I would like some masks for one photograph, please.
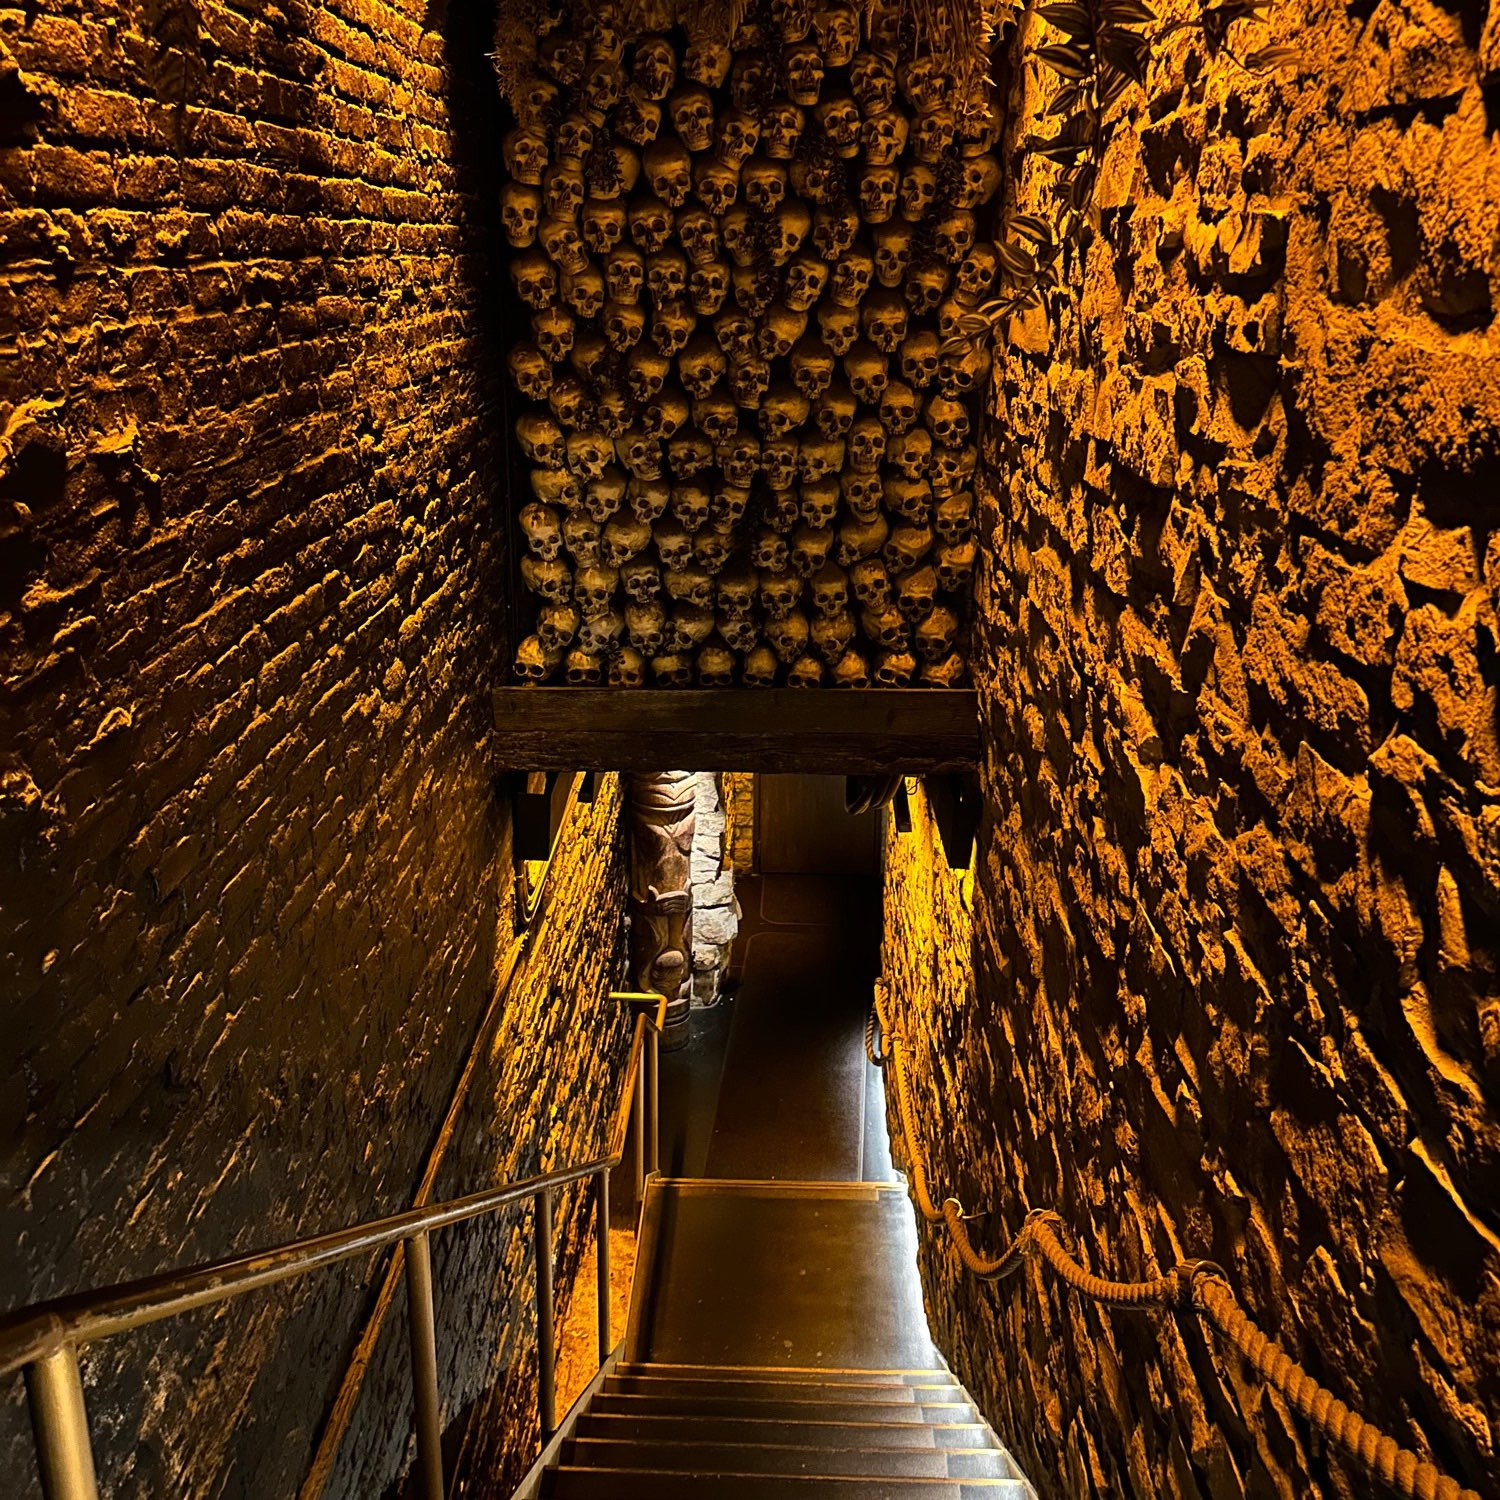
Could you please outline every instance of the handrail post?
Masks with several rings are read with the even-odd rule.
[[[69,1343],[37,1359],[26,1367],[26,1380],[43,1490],[47,1500],[99,1500],[82,1385],[75,1346]]]
[[[610,1292],[611,1288],[609,1230],[610,1200],[609,1171],[606,1167],[596,1174],[596,1247],[599,1357],[601,1364],[607,1359],[612,1349]]]
[[[648,1033],[649,1037],[646,1063],[647,1083],[648,1136],[649,1142],[648,1169],[651,1176],[660,1175],[660,1117],[659,1084],[660,1034],[656,1027],[651,1026]]]
[[[644,1058],[636,1074],[634,1111],[635,1147],[634,1155],[636,1196],[637,1205],[643,1200],[647,1168],[646,1163],[647,1150],[646,1133],[646,1065]]]
[[[542,1441],[544,1446],[556,1430],[555,1389],[555,1357],[552,1248],[552,1202],[550,1189],[544,1189],[535,1195],[534,1240],[536,1268],[538,1376],[539,1382],[538,1404]]]
[[[425,1230],[405,1239],[405,1258],[418,1465],[420,1471],[422,1500],[444,1500],[445,1490],[442,1452],[432,1274],[429,1237]]]

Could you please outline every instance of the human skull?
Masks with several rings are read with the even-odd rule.
[[[573,642],[581,621],[581,617],[576,607],[570,604],[548,604],[542,606],[538,616],[536,634],[546,652],[560,654]]]
[[[677,215],[676,228],[679,239],[690,262],[696,267],[711,264],[717,257],[721,248],[718,222],[712,214],[700,207],[691,207]]]
[[[766,156],[779,161],[790,161],[794,156],[805,127],[805,115],[802,109],[789,101],[779,101],[766,106],[763,119],[760,145]]]
[[[651,325],[651,338],[659,352],[668,357],[676,355],[686,344],[696,324],[696,318],[683,300],[657,304]]]
[[[807,527],[815,531],[824,531],[831,527],[836,517],[839,493],[837,481],[826,476],[803,484],[800,493],[800,517]]]
[[[834,154],[841,159],[852,159],[859,154],[861,142],[861,120],[858,108],[853,99],[847,96],[838,96],[824,101],[817,106],[815,115]]]
[[[734,436],[738,428],[738,418],[734,401],[728,393],[719,392],[694,401],[693,422],[700,432],[715,444],[726,442]]]
[[[879,515],[884,495],[884,482],[878,470],[860,470],[849,467],[840,476],[840,490],[847,508],[859,521],[869,521]]]
[[[590,63],[582,85],[582,105],[589,115],[602,125],[607,114],[617,103],[626,90],[626,77],[616,61],[607,57],[595,57]]]
[[[915,234],[913,226],[899,220],[879,226],[875,233],[874,265],[876,278],[882,287],[892,289],[900,287],[908,271]]]
[[[750,553],[750,562],[759,572],[777,574],[785,572],[789,561],[789,549],[784,537],[767,528],[757,532],[751,542]]]
[[[657,524],[653,532],[658,555],[665,571],[670,572],[680,571],[690,565],[692,558],[692,546],[691,537],[683,526],[674,519]]]
[[[733,62],[730,80],[730,96],[734,106],[748,113],[758,113],[763,102],[769,93],[770,76],[765,62],[759,57],[742,53]]]
[[[539,189],[512,182],[503,187],[501,196],[502,220],[508,242],[513,247],[519,249],[529,248],[536,243],[541,217],[541,195]]]
[[[524,638],[517,650],[514,662],[514,670],[517,676],[528,682],[537,683],[545,681],[554,675],[562,661],[563,654],[561,650],[546,646],[535,633]]]
[[[575,598],[584,621],[591,619],[608,612],[619,583],[619,575],[617,569],[599,564],[580,568],[575,579]]]
[[[889,438],[904,435],[914,427],[920,414],[920,403],[915,391],[903,381],[891,381],[882,397],[880,407],[880,418]]]
[[[697,565],[711,577],[717,575],[728,563],[732,549],[732,538],[727,534],[711,527],[705,526],[696,533],[694,539],[694,555]]]
[[[841,438],[847,435],[853,423],[858,404],[851,390],[840,382],[836,382],[817,399],[813,413],[819,432],[826,438]]]
[[[871,344],[861,341],[843,357],[842,366],[850,387],[858,401],[869,407],[877,407],[889,381],[887,358]]]
[[[817,44],[805,41],[788,49],[784,58],[788,94],[796,105],[813,106],[819,102],[825,69],[823,57]]]
[[[725,644],[732,650],[743,655],[754,649],[761,638],[759,623],[753,619],[733,620],[720,615],[716,621],[718,631]]]
[[[863,656],[856,650],[851,648],[846,650],[834,665],[832,675],[832,685],[836,688],[860,690],[868,688],[870,684],[870,676],[868,664]]]
[[[785,543],[781,541],[783,562],[781,569],[773,571],[762,571],[758,578],[758,590],[762,608],[768,621],[782,620],[791,615],[804,591],[804,580],[799,576],[785,571]]]
[[[836,303],[824,301],[818,308],[816,315],[823,343],[834,356],[846,355],[857,341],[859,330],[858,314],[856,308],[846,308]]]
[[[829,277],[829,269],[821,259],[812,255],[803,255],[792,261],[787,271],[783,297],[786,307],[804,315],[814,307],[826,287]]]
[[[761,446],[761,469],[769,486],[774,490],[781,491],[789,489],[796,481],[799,465],[800,451],[797,439],[791,435],[792,428],[788,427],[784,432],[766,433],[767,440]]]
[[[994,155],[986,153],[967,157],[961,164],[961,185],[955,195],[955,207],[972,210],[989,203],[998,191],[1002,177],[999,161]]]
[[[756,576],[749,568],[739,568],[716,579],[715,602],[721,620],[748,620],[752,618],[756,589]]]
[[[534,310],[543,310],[555,304],[559,287],[558,275],[552,264],[541,250],[533,249],[512,259],[510,270],[514,284],[521,300]]]
[[[712,158],[703,157],[696,162],[693,169],[695,195],[706,210],[717,217],[725,216],[735,203],[739,192],[740,178],[735,170]]]
[[[890,688],[904,687],[910,682],[917,669],[916,661],[909,651],[901,650],[883,653],[876,667],[875,676],[876,686]]]
[[[575,221],[585,196],[585,184],[581,171],[565,163],[559,163],[550,167],[544,177],[543,200],[548,218]]]
[[[665,442],[674,436],[688,420],[690,413],[690,406],[687,396],[679,385],[666,385],[645,407],[641,415],[641,426],[646,433]]]
[[[641,557],[625,565],[621,572],[622,585],[628,597],[637,603],[647,603],[656,598],[661,590],[661,577],[658,562],[648,557]]]
[[[919,115],[912,129],[912,150],[917,160],[936,167],[956,141],[955,120],[952,111],[944,106]]]
[[[611,462],[598,477],[587,484],[584,497],[584,506],[590,516],[601,525],[620,510],[626,495],[628,482],[624,470]]]
[[[750,317],[740,310],[726,310],[714,320],[714,332],[717,342],[730,360],[754,356],[755,350],[755,327]]]
[[[699,330],[689,341],[678,358],[678,367],[683,386],[692,397],[700,398],[708,396],[725,374],[727,367],[727,358],[709,333]]]
[[[566,604],[573,595],[573,578],[570,568],[560,559],[545,561],[528,556],[521,559],[520,570],[524,587],[549,603]]]
[[[660,104],[649,99],[633,86],[622,95],[613,115],[614,130],[620,137],[638,147],[645,147],[658,138],[662,120],[662,110]]]
[[[813,246],[824,262],[836,261],[853,246],[858,232],[859,220],[857,212],[850,206],[821,205],[815,210],[812,234]]]
[[[751,495],[750,487],[721,483],[711,498],[710,514],[712,523],[721,529],[729,530],[739,525],[745,515]]]
[[[570,434],[566,441],[566,459],[569,470],[583,482],[593,481],[601,478],[606,467],[613,455],[613,445],[603,434],[596,431],[582,430]]]
[[[774,213],[782,203],[786,195],[787,183],[787,169],[782,163],[763,157],[755,157],[741,171],[741,181],[747,203],[763,215]]]
[[[692,478],[713,465],[713,447],[707,435],[701,431],[690,431],[679,434],[668,442],[668,460],[672,473],[680,479]]]
[[[961,400],[979,389],[988,378],[992,367],[992,356],[988,345],[976,340],[947,350],[940,354],[939,387],[944,396],[956,400]]]
[[[542,400],[547,398],[552,388],[553,374],[551,365],[540,349],[531,344],[522,344],[511,347],[507,359],[510,373],[517,390],[529,400]]]
[[[893,596],[893,586],[882,561],[872,554],[858,562],[850,565],[850,584],[856,598],[863,607],[879,609],[891,604]]]
[[[684,205],[693,184],[691,160],[687,150],[678,140],[657,140],[644,150],[643,165],[653,193],[671,208],[676,209]]]
[[[746,410],[757,410],[769,389],[771,381],[771,371],[769,363],[758,354],[731,360],[728,376],[729,389],[737,405]]]
[[[578,317],[591,320],[597,317],[605,302],[605,285],[603,275],[590,264],[583,271],[576,273],[563,273],[560,284],[562,298]]]
[[[642,480],[660,480],[662,476],[661,455],[659,445],[639,429],[631,429],[615,441],[616,452],[620,462],[634,478]]]
[[[589,414],[589,405],[587,392],[581,382],[571,375],[556,376],[547,400],[554,416],[564,428],[571,429],[586,425]]]
[[[516,182],[531,186],[540,186],[549,163],[546,140],[540,131],[517,127],[506,135],[502,144],[502,153],[508,175]],[[558,133],[560,138],[564,132],[560,129]]]
[[[742,671],[742,681],[745,686],[762,688],[774,686],[777,673],[777,661],[774,653],[770,647],[763,644],[755,647],[746,657]]]
[[[619,141],[603,140],[597,145],[588,162],[587,180],[595,197],[610,200],[618,199],[634,191],[641,174],[641,162],[639,154]]]
[[[865,560],[878,555],[889,534],[889,525],[884,516],[877,513],[868,519],[848,518],[839,524],[836,532],[835,559],[842,567],[850,568]]]
[[[924,220],[932,209],[935,200],[937,185],[936,177],[932,169],[922,162],[909,165],[901,180],[899,192],[900,213],[909,222],[915,223]]]
[[[710,642],[699,651],[696,661],[697,678],[700,686],[707,688],[722,688],[731,686],[733,678],[734,656],[724,645]]]
[[[939,603],[917,626],[914,635],[917,655],[925,662],[936,662],[942,660],[952,653],[958,635],[960,622],[952,609]]]
[[[588,261],[580,230],[572,219],[550,217],[542,221],[537,233],[546,254],[562,271],[577,274],[588,268]]]
[[[758,248],[749,210],[745,205],[741,204],[730,209],[722,218],[722,233],[724,247],[737,267],[750,267],[757,258]]]
[[[913,524],[925,524],[931,515],[933,498],[929,482],[924,478],[909,479],[893,473],[884,479],[884,506],[889,513]]]
[[[670,487],[665,480],[641,480],[631,479],[627,488],[632,513],[636,518],[649,526],[659,520],[666,511],[670,497]]]
[[[885,599],[871,603],[862,608],[860,622],[863,633],[871,643],[886,650],[904,651],[910,647],[910,626],[889,597],[889,580],[886,579],[887,594]]]
[[[627,367],[627,381],[632,398],[643,405],[653,399],[660,393],[671,370],[671,360],[648,346],[641,345],[630,352]]]
[[[844,195],[844,173],[841,165],[833,159],[819,156],[797,156],[789,163],[788,174],[793,190],[802,198],[815,204],[829,205]]]
[[[967,540],[972,532],[974,506],[972,493],[960,492],[947,497],[938,503],[934,515],[934,527],[939,538],[945,542],[956,543]]]
[[[932,456],[932,435],[923,427],[915,427],[909,431],[889,439],[887,450],[887,462],[894,466],[900,475],[908,479],[921,479],[929,472]]]
[[[728,440],[718,455],[720,467],[726,481],[732,484],[747,486],[751,485],[760,468],[761,454],[760,442],[755,434],[741,431]]]
[[[667,594],[681,605],[690,606],[693,612],[690,616],[685,610],[674,611],[674,622],[690,621],[689,629],[698,632],[693,645],[712,629],[712,615],[709,609],[712,600],[713,586],[711,577],[691,561],[691,552],[689,565],[681,569],[668,569],[664,574],[664,586]],[[669,623],[668,639],[670,645],[672,638],[672,624]]]
[[[516,419],[515,428],[518,440],[526,456],[534,462],[547,467],[561,467],[565,461],[565,444],[562,430],[553,419],[539,412],[526,412]]]
[[[668,205],[653,195],[637,197],[631,200],[627,212],[630,235],[636,247],[646,255],[667,248],[674,225],[674,217]]]
[[[591,197],[583,207],[582,232],[586,244],[593,253],[603,258],[622,243],[627,224],[626,211],[619,202]]]
[[[609,661],[607,678],[609,686],[619,688],[638,688],[644,685],[646,670],[646,659],[640,651],[630,645],[618,650]]]
[[[859,199],[865,221],[872,225],[883,225],[892,218],[896,201],[899,183],[899,174],[894,166],[873,165],[866,167],[860,178]]]
[[[806,648],[811,633],[807,618],[800,611],[793,610],[779,618],[773,618],[768,621],[764,631],[767,641],[784,664],[794,663]]]
[[[885,453],[887,438],[878,416],[866,415],[857,419],[852,425],[847,445],[848,460],[851,467],[859,472],[869,474],[878,470]]]
[[[793,571],[803,578],[809,578],[825,565],[834,542],[834,536],[831,527],[815,528],[804,524],[797,527],[791,539],[790,561]]]
[[[941,543],[934,552],[935,573],[940,587],[951,593],[960,593],[968,586],[975,568],[977,557],[977,547],[973,539],[955,543]]]
[[[896,579],[896,599],[897,607],[910,623],[916,623],[925,618],[935,605],[936,585],[935,570],[929,565],[924,565],[908,572]]]
[[[854,58],[858,47],[859,31],[856,13],[853,7],[839,0],[823,5],[813,12],[812,23],[823,58],[827,66],[833,68],[847,67]]]
[[[552,307],[533,313],[531,323],[535,344],[548,361],[555,364],[563,360],[572,348],[576,332],[576,322],[571,313],[564,308]]]
[[[732,59],[729,46],[702,36],[690,40],[683,57],[682,71],[685,76],[711,90],[716,89],[722,85],[729,73]]]
[[[613,654],[624,631],[623,615],[618,610],[612,607],[592,616],[585,615],[581,622],[578,633],[578,646],[592,656],[603,658]]]
[[[646,263],[644,254],[636,247],[621,244],[609,253],[605,263],[605,277],[609,300],[613,303],[632,306],[638,302],[645,283]]]
[[[831,351],[818,339],[810,335],[799,340],[791,352],[790,367],[792,381],[799,391],[811,401],[815,400],[829,388],[835,368],[835,360]]]
[[[683,688],[690,685],[692,678],[692,659],[685,654],[671,653],[651,658],[651,667],[653,678],[663,688]]]
[[[920,679],[922,686],[930,688],[954,688],[962,685],[968,676],[967,664],[962,653],[955,651],[940,660],[927,662],[921,668]]]
[[[972,212],[965,210],[958,210],[940,219],[933,229],[933,240],[939,252],[951,266],[959,265],[975,244],[975,218]]]
[[[648,36],[637,41],[634,53],[632,75],[635,88],[643,98],[654,101],[664,100],[670,92],[676,79],[677,67],[675,50],[669,41],[662,37]]]
[[[703,265],[695,266],[690,274],[688,288],[688,301],[695,313],[703,317],[714,317],[720,312],[728,295],[731,283],[730,267],[725,261],[716,259]]]
[[[900,363],[904,380],[916,390],[925,390],[936,381],[940,366],[940,342],[936,333],[926,327],[909,332],[900,344]]]
[[[732,107],[722,115],[717,123],[715,153],[719,162],[732,169],[740,169],[753,154],[760,139],[761,129],[758,117],[753,113]]]
[[[865,51],[855,57],[850,67],[850,83],[852,92],[866,116],[890,109],[895,97],[896,78],[890,63],[875,51]]]
[[[767,310],[757,334],[757,346],[762,358],[768,360],[788,358],[794,344],[805,334],[808,321],[807,313],[778,305]]]
[[[658,307],[664,303],[675,302],[684,298],[687,290],[688,267],[686,258],[679,249],[670,248],[650,254],[647,259],[647,287],[651,299]]]
[[[990,295],[999,271],[998,255],[992,243],[981,242],[975,244],[964,256],[957,267],[955,297],[967,307],[977,306]]]
[[[594,147],[596,136],[595,126],[586,116],[576,113],[567,117],[558,127],[554,137],[557,159],[576,168],[581,166]]]
[[[560,555],[563,542],[563,533],[557,512],[549,506],[533,501],[522,507],[518,516],[531,555],[543,561],[552,561]]]
[[[814,655],[804,654],[792,663],[787,678],[788,686],[801,689],[813,689],[821,685],[824,673],[822,664]]]
[[[944,86],[944,78],[937,65],[931,57],[924,56],[911,59],[903,64],[900,70],[900,82],[902,91],[909,103],[920,113],[936,108],[941,104],[941,92]]]
[[[895,168],[908,142],[910,127],[905,115],[894,109],[867,115],[862,125],[861,138],[864,150],[864,160],[867,167]],[[894,202],[895,193],[894,188],[891,195]]]
[[[844,308],[856,308],[869,289],[874,274],[874,262],[869,252],[860,246],[855,246],[833,266],[830,279],[829,295],[833,302]]]
[[[555,83],[541,77],[533,76],[525,82],[513,101],[518,122],[523,128],[538,132],[545,132],[554,121],[560,91]]]
[[[861,323],[866,337],[875,348],[885,354],[895,354],[907,332],[908,314],[906,306],[898,293],[882,288],[871,293],[861,308]]]
[[[800,506],[798,492],[792,488],[771,489],[762,499],[761,520],[769,529],[783,536],[789,535],[798,525],[800,518]]]
[[[977,450],[972,443],[960,446],[949,445],[935,447],[933,451],[932,478],[934,493],[946,496],[971,485],[977,468]]]
[[[690,535],[698,532],[709,521],[710,499],[708,490],[700,484],[693,482],[674,486],[671,492],[671,508],[674,516],[684,532]]]
[[[533,470],[529,476],[530,487],[534,496],[545,505],[573,510],[580,503],[582,495],[581,482],[572,474],[564,470]]]
[[[929,261],[909,272],[903,290],[909,308],[914,315],[922,315],[930,313],[940,305],[949,282],[950,272],[947,264]]]
[[[970,421],[967,409],[962,403],[939,394],[929,398],[922,418],[938,444],[957,446],[967,443],[970,433]]]
[[[779,267],[784,265],[800,250],[811,228],[812,218],[811,210],[799,198],[782,201],[767,229],[769,256],[772,265]]]
[[[680,141],[694,153],[708,150],[712,143],[714,122],[712,97],[702,85],[687,84],[673,93],[667,106]]]
[[[799,444],[799,473],[802,480],[809,484],[838,477],[843,468],[845,459],[845,445],[841,440],[807,436]],[[810,525],[825,525],[832,522],[832,512],[815,518],[804,511]]]
[[[569,88],[580,80],[587,58],[582,39],[565,31],[555,31],[542,39],[538,54],[541,65],[558,83]]]
[[[916,524],[905,524],[894,528],[882,551],[882,558],[890,572],[899,577],[917,566],[930,551],[934,542],[933,532],[929,526]]]
[[[642,307],[611,301],[604,307],[604,323],[605,337],[611,349],[618,354],[628,353],[638,345],[646,329],[646,316]]]
[[[664,645],[669,652],[691,652],[711,634],[715,622],[711,610],[687,600],[685,596],[696,588],[692,580],[698,576],[695,570],[690,577],[688,572],[669,575],[682,598],[667,618]]]
[[[831,666],[838,661],[849,647],[855,633],[855,621],[846,609],[830,614],[816,616],[811,623],[810,644],[818,656],[826,663]]]

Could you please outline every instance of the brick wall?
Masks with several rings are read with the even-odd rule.
[[[0,1106],[5,1214],[0,1273],[6,1305],[313,1232],[565,1158],[594,1130],[623,1032],[600,1001],[618,892],[615,790],[576,817],[558,877],[598,922],[542,918],[497,1015],[485,1014],[515,955],[506,813],[491,784],[485,692],[509,654],[497,624],[503,560],[491,514],[502,468],[491,356],[496,117],[483,8],[351,0],[231,8],[204,0],[65,0],[0,12],[0,536],[0,1029],[8,1039]],[[111,1495],[295,1494],[338,1393],[361,1390],[330,1493],[378,1495],[400,1468],[409,1408],[379,1409],[404,1378],[403,1303],[374,1327],[385,1263],[365,1265],[101,1346],[85,1367],[94,1434]],[[456,1322],[497,1283],[524,1295],[518,1240],[456,1230],[437,1245],[445,1377],[455,1418],[506,1370],[529,1405],[528,1317],[498,1298],[471,1353],[459,1353]],[[0,1407],[0,1466],[27,1494],[32,1468],[16,1380]],[[555,1104],[550,1137],[521,1127]]]
[[[1301,39],[1305,76],[1254,77],[1183,31],[1150,74],[1150,107],[1132,90],[1100,176],[1101,229],[1056,316],[1029,320],[996,368],[979,657],[987,803],[971,922],[923,833],[892,841],[886,970],[924,1058],[918,1089],[938,1181],[970,1207],[998,1205],[977,1236],[993,1246],[1030,1206],[1055,1206],[1075,1229],[1088,1262],[1135,1276],[1195,1253],[1220,1260],[1263,1326],[1344,1399],[1490,1496],[1500,1459],[1500,988],[1500,744],[1497,740],[1500,390],[1493,323],[1500,174],[1491,96],[1497,29],[1471,10],[1285,3],[1268,31],[1240,22],[1235,48]],[[925,1266],[934,1319],[962,1373],[1048,1497],[1368,1494],[1258,1382],[1168,1321],[1087,1310],[1055,1285],[979,1287],[929,1238]],[[1029,71],[1009,96],[1008,143],[1037,130],[1051,90]],[[1051,214],[1048,167],[1033,166],[1010,207]]]

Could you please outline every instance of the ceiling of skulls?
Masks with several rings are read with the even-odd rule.
[[[604,19],[560,20],[540,36],[534,61],[512,90],[517,123],[502,144],[507,173],[502,205],[522,334],[508,351],[517,438],[530,472],[520,510],[522,580],[536,611],[514,665],[523,681],[622,686],[958,686],[966,680],[965,638],[974,568],[975,406],[991,369],[984,343],[951,343],[959,318],[989,297],[999,266],[987,229],[1000,176],[991,132],[958,126],[943,72],[927,57],[901,61],[892,22],[839,3],[798,10],[785,4],[753,6],[728,47],[675,29],[626,38]]]

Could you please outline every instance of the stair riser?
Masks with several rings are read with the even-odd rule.
[[[775,1385],[786,1383],[804,1384],[831,1381],[843,1384],[904,1385],[945,1384],[954,1382],[951,1373],[944,1369],[897,1370],[829,1369],[798,1367],[776,1368],[733,1365],[698,1365],[643,1363],[631,1363],[620,1361],[613,1372],[619,1376],[741,1381]]]
[[[818,1474],[865,1477],[946,1478],[965,1477],[1014,1478],[1014,1473],[1001,1452],[951,1453],[936,1449],[845,1449],[690,1443],[672,1444],[579,1439],[565,1445],[561,1461],[567,1466],[657,1470],[695,1473]]]
[[[628,1394],[671,1398],[797,1401],[952,1404],[964,1403],[967,1398],[962,1388],[950,1382],[920,1386],[859,1384],[779,1382],[769,1390],[766,1383],[723,1380],[696,1380],[665,1377],[615,1376],[606,1379],[603,1392],[610,1395]]]
[[[894,1423],[973,1422],[978,1418],[968,1403],[881,1403],[793,1401],[755,1401],[732,1398],[694,1397],[670,1398],[627,1394],[598,1396],[590,1409],[601,1414],[687,1416],[722,1416],[775,1421],[806,1421]]]
[[[553,1500],[701,1500],[708,1494],[716,1500],[840,1500],[1026,1500],[1025,1486],[1010,1480],[897,1479],[671,1473],[612,1469],[588,1470],[561,1468],[549,1472],[546,1493]]]
[[[651,1442],[690,1441],[717,1443],[817,1446],[843,1448],[984,1448],[991,1444],[985,1428],[979,1423],[932,1425],[909,1423],[886,1425],[863,1423],[768,1422],[731,1418],[703,1418],[626,1415],[603,1415],[591,1410],[579,1420],[577,1436]]]

